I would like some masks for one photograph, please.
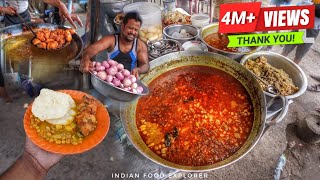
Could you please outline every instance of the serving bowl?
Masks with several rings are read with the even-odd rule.
[[[199,39],[205,44],[206,44],[210,52],[213,52],[221,54],[230,58],[238,61],[239,62],[244,55],[249,54],[255,52],[257,52],[261,50],[262,46],[259,46],[249,51],[243,52],[231,52],[219,49],[212,46],[207,43],[204,39],[208,36],[215,33],[218,33],[219,28],[219,24],[217,23],[212,23],[200,29],[199,35]],[[247,49],[251,47],[245,47],[243,48],[239,48],[242,49]]]
[[[116,87],[102,80],[96,76],[91,73],[91,82],[94,88],[101,94],[112,99],[122,102],[129,102],[134,100],[138,98],[139,97],[149,94],[149,90],[147,86],[146,86],[139,80],[135,81],[138,85],[143,87],[143,92],[141,93],[140,94],[127,91],[124,90],[118,87]]]
[[[296,86],[300,89],[297,92],[291,95],[285,96],[287,99],[291,99],[296,98],[300,96],[306,91],[308,82],[307,83],[307,78],[303,70],[296,64],[293,61],[286,57],[274,52],[264,51],[260,51],[262,52],[256,52],[245,56],[241,59],[240,64],[244,66],[245,63],[250,59],[255,59],[261,56],[264,56],[267,60],[268,63],[272,66],[278,69],[281,69],[287,73],[292,80],[295,86]],[[277,96],[268,92],[264,91],[265,95],[272,97]]]
[[[169,25],[171,26],[167,26],[163,29],[163,33],[164,35],[167,39],[171,39],[179,41],[182,44],[186,42],[191,40],[195,40],[197,38],[198,34],[198,29],[195,27],[191,25]],[[183,38],[177,38],[172,35],[176,32],[179,33],[181,33],[179,32],[183,29],[188,33],[192,36],[191,37]]]
[[[170,39],[162,39],[164,40],[148,41],[147,43],[149,55],[150,60],[152,60],[159,57],[173,52],[182,51],[182,46],[180,42],[176,40]]]
[[[200,41],[189,41],[185,42],[182,46],[182,47],[184,51],[197,50],[204,51],[208,51],[208,49],[206,45]]]
[[[201,14],[203,13],[199,14],[195,14],[191,16],[191,21],[193,26],[200,28],[201,28],[209,24],[210,23],[210,19],[209,15],[205,14]]]

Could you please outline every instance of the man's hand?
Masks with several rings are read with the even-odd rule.
[[[12,7],[13,6],[10,6],[6,7],[0,7],[1,8],[0,12],[1,12],[5,14],[11,15],[11,16],[16,14],[16,8]]]
[[[45,179],[45,177],[49,169],[59,161],[61,160],[61,159],[64,155],[48,152],[41,149],[31,142],[31,141],[27,136],[26,138],[25,147],[23,153],[13,165],[2,174],[0,175],[0,179],[15,179],[19,179],[30,180],[28,179],[37,180],[41,180]]]
[[[27,136],[26,138],[25,151],[31,155],[37,163],[47,171],[54,165],[62,159],[64,155],[60,154],[57,154],[45,151],[41,149],[31,142],[31,141]]]
[[[71,14],[71,20],[72,18],[73,22],[77,22],[82,28],[83,26],[83,24],[79,16],[74,14]]]
[[[82,28],[82,24],[79,18],[75,16],[73,18],[72,15],[70,15],[66,6],[61,0],[44,0],[44,2],[52,5],[58,8],[59,8],[59,13],[60,17],[64,20],[68,20],[72,26],[76,29],[77,27],[75,23],[73,22],[76,21]]]
[[[71,15],[70,15],[66,6],[64,5],[66,4],[60,3],[59,4],[59,14],[61,18],[65,21],[66,20],[68,20],[71,25],[76,29],[77,29],[77,27],[73,20]],[[80,25],[78,21],[77,21],[80,26],[82,27],[82,22]]]
[[[87,57],[86,56],[82,56],[84,57],[81,59],[80,67],[80,71],[84,73],[85,73],[89,72],[89,68],[91,60]]]
[[[139,79],[139,68],[134,68],[131,73],[133,75],[138,79]]]

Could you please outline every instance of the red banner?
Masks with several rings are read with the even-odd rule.
[[[251,3],[243,3],[225,4],[221,4],[220,7],[219,31],[221,33],[243,32],[251,32],[255,31],[256,26],[258,19],[259,11],[260,13],[261,2],[253,2]]]
[[[258,31],[281,30],[307,29],[311,29],[314,27],[314,23],[315,9],[314,5],[302,6],[291,6],[275,7],[261,8],[261,2],[254,2],[252,3],[246,3],[224,4],[220,6],[219,33],[230,33],[251,32]]]
[[[311,29],[314,27],[314,23],[315,9],[314,5],[310,5],[308,6],[291,6],[281,7],[261,8],[258,23],[255,31],[283,30],[306,29]]]

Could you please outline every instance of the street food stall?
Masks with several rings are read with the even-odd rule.
[[[88,12],[89,23],[84,44],[76,33],[70,45],[58,51],[46,51],[38,49],[29,42],[32,34],[19,25],[2,29],[7,35],[2,41],[5,60],[3,69],[12,68],[16,71],[22,71],[21,64],[32,60],[32,75],[34,81],[47,85],[55,81],[63,81],[69,75],[62,73],[61,69],[70,67],[68,61],[79,58],[83,48],[105,36],[119,31],[121,23],[121,14],[136,10],[140,13],[144,23],[139,32],[139,38],[148,45],[150,64],[149,72],[140,76],[140,80],[132,80],[132,84],[137,82],[137,91],[130,91],[112,81],[116,78],[123,80],[122,75],[114,76],[124,68],[118,67],[115,73],[111,73],[110,66],[119,65],[112,61],[102,62],[107,59],[105,52],[95,57],[92,72],[81,77],[84,92],[88,92],[88,100],[85,93],[77,91],[59,91],[70,95],[78,103],[94,102],[95,106],[97,124],[92,134],[86,137],[76,134],[85,132],[79,127],[81,131],[69,136],[73,138],[63,149],[65,139],[55,136],[52,143],[50,137],[41,138],[37,132],[37,127],[41,128],[41,122],[34,116],[36,111],[29,106],[24,121],[26,133],[36,145],[48,151],[65,154],[77,154],[93,148],[103,140],[113,146],[106,146],[105,159],[116,158],[112,166],[106,167],[105,172],[140,173],[159,173],[165,178],[181,171],[200,172],[222,168],[236,162],[252,150],[269,127],[281,121],[288,111],[290,100],[304,93],[307,84],[304,72],[287,58],[275,53],[260,52],[261,47],[245,48],[228,48],[227,36],[217,33],[217,25],[208,21],[208,15],[190,17],[198,7],[187,12],[182,8],[170,8],[167,3],[165,9],[154,3],[141,2],[101,0],[102,1],[89,1],[88,8],[92,10]],[[46,24],[32,24],[33,29],[46,27],[54,29],[59,27]],[[113,74],[109,82],[106,77],[97,75],[100,71],[107,75]],[[265,64],[266,68],[256,69],[255,63]],[[80,89],[69,84],[68,89]],[[78,121],[73,127],[65,127],[69,129],[79,125]],[[51,130],[61,126],[50,127]],[[274,80],[266,79],[267,75]],[[138,86],[142,88],[139,94]],[[270,84],[273,89],[269,89]]]

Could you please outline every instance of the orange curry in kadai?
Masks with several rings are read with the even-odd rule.
[[[136,112],[136,121],[139,133],[146,144],[151,150],[163,158],[169,161],[180,165],[193,166],[201,166],[213,164],[227,158],[236,152],[245,142],[250,133],[253,123],[253,107],[248,93],[241,83],[235,78],[223,71],[214,68],[203,66],[186,66],[171,70],[161,75],[149,84],[151,92],[148,96],[143,97],[139,99]]]

